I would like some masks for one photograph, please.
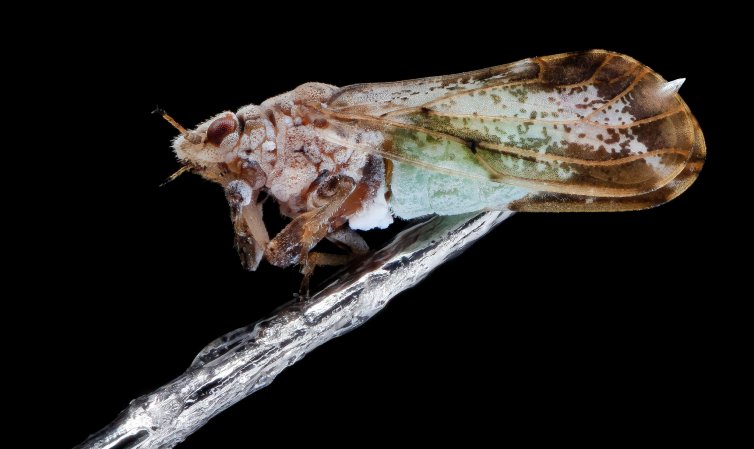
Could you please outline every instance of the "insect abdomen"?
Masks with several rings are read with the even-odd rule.
[[[390,184],[392,193],[390,203],[393,214],[401,218],[409,219],[431,214],[454,215],[489,209],[501,210],[506,209],[510,203],[527,195],[529,191],[513,186],[492,181],[452,176],[401,162],[394,162]]]

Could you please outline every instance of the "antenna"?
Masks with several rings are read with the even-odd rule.
[[[171,182],[183,174],[191,170],[192,167],[189,165],[184,165],[171,175],[162,183],[158,187],[162,187]]]
[[[183,135],[185,136],[188,134],[185,128],[182,126],[169,115],[167,113],[165,110],[157,107],[151,112],[154,114],[158,114],[160,115]]]

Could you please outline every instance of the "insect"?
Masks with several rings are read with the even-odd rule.
[[[316,265],[343,263],[346,256],[313,252],[314,245],[326,238],[359,254],[368,250],[365,240],[354,231],[388,227],[395,217],[409,219],[431,214],[450,215],[492,209],[523,211],[614,211],[644,209],[662,204],[682,193],[697,177],[707,153],[701,128],[677,92],[684,80],[668,82],[647,67],[625,55],[599,50],[534,58],[468,73],[387,83],[357,84],[340,88],[322,83],[306,83],[291,91],[233,112],[222,112],[188,132],[163,113],[181,132],[172,145],[183,168],[223,186],[230,206],[236,246],[245,269],[254,270],[263,259],[280,268],[300,264],[306,280]],[[291,222],[271,240],[262,218],[262,191],[274,199]]]

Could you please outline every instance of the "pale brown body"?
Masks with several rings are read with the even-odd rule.
[[[310,254],[311,249],[324,237],[344,245],[358,253],[367,250],[364,242],[353,230],[388,226],[393,217],[411,218],[433,213],[448,215],[488,209],[507,209],[519,211],[614,211],[643,209],[667,202],[686,190],[697,177],[707,154],[703,134],[687,105],[677,93],[683,80],[669,82],[636,60],[616,53],[594,50],[524,60],[474,72],[391,83],[361,84],[341,88],[312,82],[261,103],[218,115],[177,138],[173,145],[177,156],[188,168],[225,187],[236,232],[236,244],[245,267],[253,271],[263,258],[280,267],[301,264],[309,274],[314,263],[328,263],[344,259]],[[261,191],[269,193],[292,222],[270,241],[258,199]]]

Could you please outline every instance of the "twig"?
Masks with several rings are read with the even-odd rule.
[[[316,347],[357,327],[379,312],[392,297],[419,282],[432,270],[464,249],[513,213],[509,212],[487,212],[482,214],[450,217],[436,217],[403,232],[391,243],[308,300],[289,304],[267,319],[229,333],[211,343],[199,353],[187,371],[176,379],[153,392],[135,400],[109,425],[87,439],[76,449],[121,449],[172,448],[220,412],[267,385],[284,369],[299,360]]]

